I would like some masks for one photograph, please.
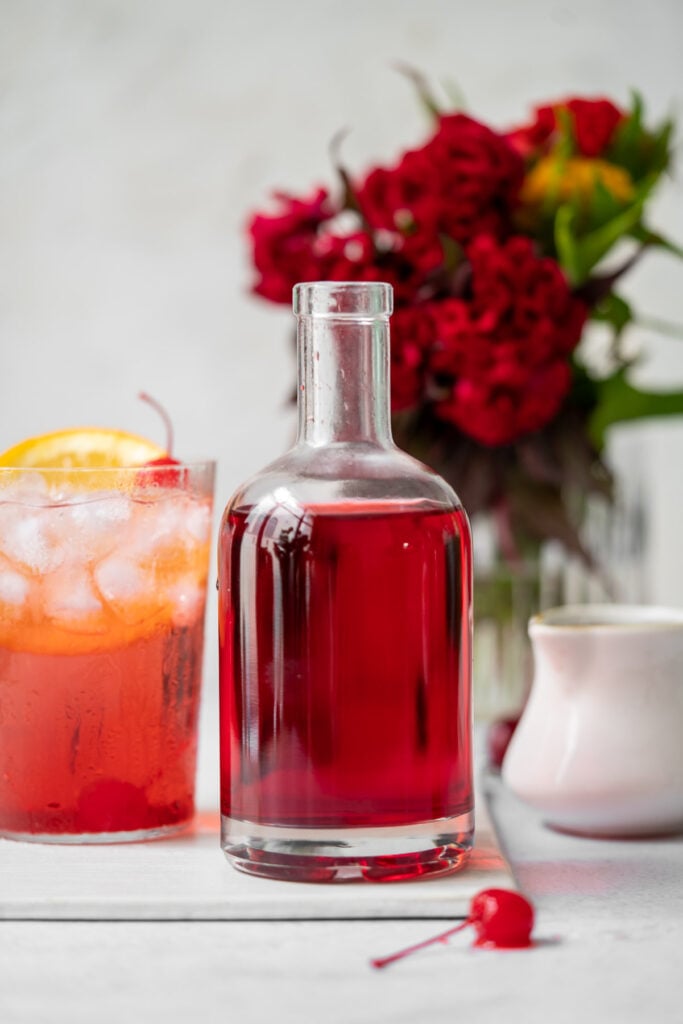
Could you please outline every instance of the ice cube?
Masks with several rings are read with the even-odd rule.
[[[13,504],[8,504],[0,501],[0,553],[13,562],[12,539],[16,528],[20,524],[25,513],[24,509]]]
[[[70,514],[72,522],[83,526],[90,531],[100,531],[107,530],[114,524],[126,523],[130,520],[132,512],[132,504],[131,500],[116,492],[102,494],[93,499],[72,504],[70,508]]]
[[[178,538],[181,534],[184,527],[185,515],[185,503],[182,497],[170,496],[156,503],[154,518],[154,537],[167,540]]]
[[[106,600],[115,603],[144,598],[145,592],[148,588],[148,580],[142,569],[135,562],[121,554],[112,554],[97,565],[94,573],[96,585]]]
[[[155,586],[153,575],[148,575],[142,567],[125,554],[117,552],[111,554],[96,566],[94,573],[95,583],[101,594],[117,617],[128,625],[135,626],[152,619],[163,605],[163,596]]]
[[[43,601],[46,615],[57,621],[66,628],[78,627],[79,631],[92,632],[103,632],[108,624],[102,615],[103,607],[92,582],[85,572],[70,571],[56,574],[43,585]]]
[[[133,557],[147,564],[156,562],[164,557],[170,549],[181,546],[183,533],[183,509],[176,498],[167,498],[148,503],[139,503],[134,514],[131,526],[129,551]]]
[[[152,546],[194,547],[198,543],[207,543],[210,537],[211,523],[211,511],[209,506],[181,494],[168,498],[157,504],[151,530],[148,536]]]
[[[1,566],[0,569],[0,603],[15,605],[20,605],[24,602],[28,595],[29,589],[29,582],[24,576],[8,567]]]
[[[42,574],[54,571],[64,562],[65,556],[64,548],[59,539],[54,536],[50,529],[52,510],[28,508],[15,505],[4,505],[0,518],[0,552],[11,561],[29,569],[33,573]]]
[[[188,506],[184,518],[184,529],[194,539],[200,543],[207,543],[210,537],[211,523],[211,510],[208,504],[191,501]]]
[[[93,561],[106,555],[121,543],[124,532],[131,517],[131,501],[119,494],[114,493],[100,496],[96,500],[80,501],[63,509],[63,519],[60,525],[64,542],[69,544],[70,538],[79,537],[79,553],[81,561]]]
[[[21,470],[12,472],[2,477],[2,485],[0,489],[0,500],[25,505],[40,506],[49,503],[52,499],[46,478],[40,473],[36,471]]]
[[[201,614],[204,596],[204,588],[198,584],[196,577],[187,577],[179,580],[169,588],[168,597],[173,609],[173,624],[177,627],[189,626],[196,621],[197,617]]]

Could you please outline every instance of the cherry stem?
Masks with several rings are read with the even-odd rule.
[[[438,935],[388,956],[371,960],[371,965],[378,969],[383,968],[394,962],[404,958],[413,953],[437,943],[445,943],[454,934],[462,930],[472,923],[473,919],[468,917],[465,921],[454,927]]]
[[[138,398],[148,404],[161,416],[166,432],[166,451],[168,456],[172,458],[172,454],[174,441],[172,421],[167,411],[162,404],[145,392],[139,392]]]

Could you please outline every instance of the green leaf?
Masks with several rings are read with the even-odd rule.
[[[661,172],[667,168],[670,162],[671,156],[670,148],[671,138],[674,127],[674,123],[672,119],[667,119],[661,126],[654,136],[651,143],[650,149],[648,170],[652,171]]]
[[[592,439],[598,448],[603,447],[606,430],[615,423],[630,421],[645,418],[678,415],[683,415],[683,391],[663,392],[647,392],[634,387],[627,381],[625,370],[620,370],[612,376],[596,384],[598,395],[598,403],[589,421],[589,431]]]
[[[612,291],[606,295],[592,310],[591,318],[599,322],[605,322],[612,326],[616,338],[627,325],[634,320],[634,314],[629,304],[622,298]]]
[[[643,126],[643,103],[639,95],[635,92],[630,115],[618,127],[608,152],[609,161],[625,167],[636,181],[650,174],[660,175],[669,165],[671,158],[671,137],[674,127],[673,119],[667,119],[651,132]]]
[[[641,95],[633,90],[632,95],[632,102],[630,114],[617,127],[614,138],[609,148],[609,154],[610,160],[627,168],[633,172],[637,172],[643,140],[647,137],[642,125],[644,105]]]
[[[575,221],[575,212],[570,205],[564,204],[557,209],[554,226],[554,240],[559,262],[567,277],[572,284],[579,284],[583,278],[583,271],[578,241],[573,232],[573,225]]]
[[[631,99],[632,97],[630,116],[628,120],[631,122],[630,132],[637,137],[643,132],[642,126],[644,109],[644,101],[641,93],[632,88],[631,93]]]
[[[556,115],[559,131],[558,138],[553,151],[559,161],[565,161],[574,155],[576,151],[576,146],[573,117],[569,110],[563,107],[556,108]]]
[[[657,232],[653,231],[642,224],[637,224],[630,233],[631,237],[646,245],[650,245],[661,248],[680,258],[683,258],[683,247],[680,246]]]
[[[620,213],[623,209],[623,202],[617,199],[614,195],[605,185],[602,179],[598,175],[595,180],[595,184],[590,204],[590,219],[595,226],[601,225],[607,223]]]
[[[467,111],[468,107],[467,99],[461,85],[454,79],[449,77],[442,80],[442,88],[451,105],[451,113]]]
[[[443,113],[432,91],[427,77],[413,66],[401,61],[394,63],[394,69],[409,79],[415,88],[419,99],[426,112],[437,121]]]
[[[341,205],[343,209],[356,211],[364,220],[356,195],[354,186],[351,177],[342,163],[340,153],[343,142],[349,133],[348,129],[344,128],[337,131],[330,141],[329,147],[330,157],[334,168],[339,178],[341,186]]]
[[[617,241],[627,235],[632,235],[640,223],[644,203],[649,193],[656,183],[656,177],[652,176],[642,182],[637,191],[634,202],[604,224],[590,232],[579,237],[575,231],[576,216],[570,207],[562,206],[557,211],[555,225],[555,242],[560,262],[574,287],[585,281],[593,267],[605,256]]]

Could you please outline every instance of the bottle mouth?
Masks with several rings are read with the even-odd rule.
[[[390,284],[382,282],[317,281],[295,284],[293,291],[293,309],[296,316],[309,316],[335,318],[364,319],[388,318],[393,310],[393,289]]]

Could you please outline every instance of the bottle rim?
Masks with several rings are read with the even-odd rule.
[[[393,311],[393,287],[387,282],[331,281],[315,281],[295,284],[293,291],[293,309],[296,316],[301,317],[308,316],[334,318],[365,319],[387,319]]]

